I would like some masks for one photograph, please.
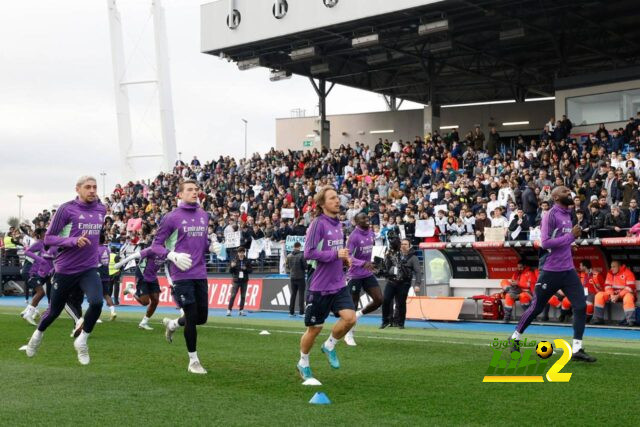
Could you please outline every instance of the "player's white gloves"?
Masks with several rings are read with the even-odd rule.
[[[140,252],[137,252],[123,259],[119,262],[114,265],[114,269],[118,270],[129,263],[131,261],[135,259],[139,259],[141,256]]]
[[[177,266],[181,271],[185,271],[191,268],[192,262],[190,255],[186,253],[169,252],[167,258]]]

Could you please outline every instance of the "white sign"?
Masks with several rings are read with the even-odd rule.
[[[484,233],[485,241],[489,242],[504,242],[506,232],[508,229],[504,227],[492,227],[484,229]]]
[[[416,226],[415,237],[432,237],[435,233],[435,221],[431,218],[427,220],[420,220],[416,221]]]
[[[225,246],[228,248],[236,248],[240,246],[241,235],[241,231],[233,231],[229,232],[225,232]]]
[[[434,207],[434,215],[437,215],[438,212],[442,210],[442,211],[447,212],[448,210],[448,208],[446,204],[441,204],[443,205],[438,205]]]
[[[430,201],[436,201],[438,198],[438,194],[440,194],[436,191],[437,192],[431,192],[430,195]]]
[[[475,242],[475,236],[473,235],[462,235],[460,236],[451,236],[450,238],[450,242],[453,243],[470,243]]]
[[[287,218],[291,218],[291,219],[295,218],[295,210],[293,209],[282,209],[281,212],[281,216],[283,219]]]

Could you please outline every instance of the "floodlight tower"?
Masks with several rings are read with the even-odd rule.
[[[161,0],[151,0],[151,7],[150,12],[153,16],[154,38],[156,62],[156,73],[155,78],[140,80],[127,80],[127,65],[125,58],[121,17],[116,5],[116,0],[107,0],[109,17],[116,106],[122,177],[126,180],[137,178],[136,170],[130,161],[135,158],[162,158],[161,168],[165,171],[171,171],[177,158],[170,75],[165,18]],[[131,85],[157,85],[161,132],[162,141],[157,144],[162,147],[161,152],[149,153],[135,153],[133,140],[129,98],[128,90]]]

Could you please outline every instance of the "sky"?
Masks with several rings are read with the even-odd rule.
[[[9,216],[18,216],[18,194],[22,195],[22,218],[32,219],[39,211],[75,198],[74,185],[77,178],[85,174],[97,176],[100,195],[103,185],[100,173],[104,172],[107,192],[121,181],[107,0],[22,0],[2,3],[0,10],[0,147],[2,154],[0,165],[0,230],[6,230]],[[266,68],[239,72],[237,65],[200,52],[200,0],[163,0],[166,18],[177,148],[183,160],[196,156],[203,161],[222,155],[242,156],[244,152],[244,117],[248,120],[248,151],[264,153],[275,146],[275,117],[290,117],[292,108],[306,109],[307,115],[317,114],[317,97],[308,79],[296,76],[286,81],[270,82]],[[151,0],[122,0],[117,3],[122,16],[128,80],[155,79],[155,63],[152,22],[150,12]],[[135,153],[154,153],[160,148],[159,118],[155,86],[136,86],[129,90]],[[337,85],[327,99],[328,114],[350,113],[385,110],[382,96]],[[160,169],[158,160],[138,160],[135,165],[140,178],[152,178]],[[420,107],[406,102],[402,109]]]

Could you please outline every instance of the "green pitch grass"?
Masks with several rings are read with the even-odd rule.
[[[126,315],[97,326],[90,340],[91,365],[79,366],[70,336],[71,321],[64,315],[48,330],[38,354],[30,359],[17,349],[25,344],[34,329],[17,316],[18,309],[0,308],[0,417],[2,425],[64,425],[119,426],[286,425],[295,426],[318,425],[488,425],[492,424],[537,425],[560,422],[564,425],[635,425],[638,419],[637,410],[628,403],[638,388],[637,367],[640,362],[640,343],[589,339],[586,349],[600,360],[592,365],[569,363],[562,372],[573,372],[570,383],[504,384],[481,383],[492,354],[488,345],[495,335],[427,329],[383,330],[362,326],[357,332],[358,347],[352,348],[340,343],[337,349],[343,368],[332,371],[318,345],[312,350],[311,363],[315,377],[324,384],[320,387],[303,387],[296,369],[301,323],[217,317],[199,329],[198,353],[209,375],[197,376],[187,373],[187,356],[182,335],[176,335],[173,345],[165,342],[159,316],[153,323],[154,331],[137,330],[138,315]],[[307,403],[316,391],[326,392],[333,404],[320,407]],[[257,335],[263,328],[272,332],[269,336]]]

